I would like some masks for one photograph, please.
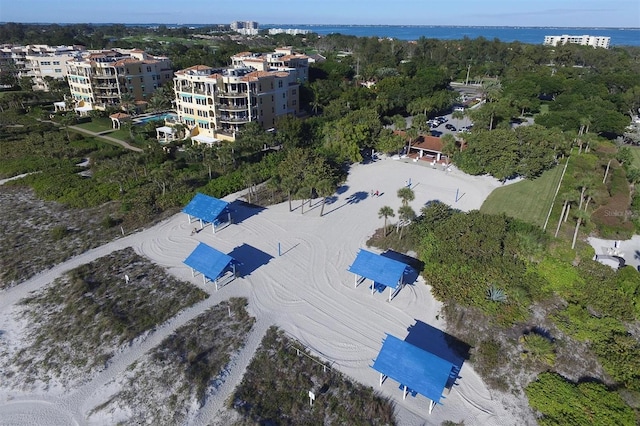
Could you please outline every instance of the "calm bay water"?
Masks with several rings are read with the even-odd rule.
[[[489,40],[496,38],[504,42],[518,41],[529,44],[542,44],[545,35],[582,35],[605,36],[611,37],[611,46],[618,46],[628,45],[633,46],[640,46],[640,28],[587,28],[537,27],[493,27],[439,26],[372,26],[356,25],[352,26],[344,25],[339,26],[327,25],[284,25],[271,24],[259,26],[261,29],[270,28],[293,28],[307,30],[323,35],[337,33],[362,37],[389,37],[404,40],[416,40],[421,37],[448,40],[461,39],[465,37],[474,38],[483,37]]]

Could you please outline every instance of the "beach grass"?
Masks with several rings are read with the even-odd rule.
[[[57,377],[64,383],[69,383],[90,373],[104,368],[119,347],[130,343],[136,338],[177,314],[180,310],[206,298],[208,294],[189,283],[180,281],[166,273],[163,269],[137,254],[129,247],[75,268],[56,280],[42,291],[23,300],[24,318],[32,324],[27,331],[27,344],[13,357],[12,364],[17,379],[27,383],[46,377]]]
[[[351,380],[306,350],[301,343],[287,336],[280,330],[272,326],[267,332],[247,369],[243,379],[228,403],[248,420],[239,424],[271,424],[290,425],[313,424],[374,425],[394,425],[395,421],[393,404],[370,387],[364,386]],[[310,406],[308,394],[309,390],[315,394],[315,402]]]
[[[209,309],[179,328],[167,337],[144,358],[135,363],[126,375],[121,391],[103,404],[96,407],[92,412],[97,414],[103,410],[109,411],[118,406],[126,406],[131,414],[127,421],[130,424],[187,424],[188,413],[189,409],[198,409],[205,403],[207,394],[220,385],[224,381],[234,354],[243,347],[255,321],[246,310],[247,300],[243,298],[230,298]]]
[[[503,213],[507,215],[542,227],[543,226],[562,174],[563,166],[559,165],[552,169],[544,172],[540,177],[532,180],[525,180],[506,186],[498,188],[492,192],[482,205],[480,211],[489,214],[499,214]]]

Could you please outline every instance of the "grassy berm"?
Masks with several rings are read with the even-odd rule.
[[[14,286],[40,272],[57,264],[116,238],[121,232],[119,226],[114,226],[106,219],[111,214],[116,214],[118,208],[115,203],[104,205],[98,208],[77,210],[66,207],[60,203],[38,199],[30,188],[2,185],[0,189],[0,228],[2,232],[0,239],[0,290]]]
[[[95,408],[92,412],[117,410],[126,407],[124,411],[131,414],[127,422],[135,424],[187,424],[190,416],[205,403],[208,396],[215,397],[216,388],[224,382],[234,354],[244,346],[247,336],[256,320],[247,313],[245,308],[247,301],[243,298],[232,298],[213,307],[178,329],[168,337],[146,357],[132,365],[127,372],[120,392],[103,404]]]
[[[164,270],[127,248],[113,253],[72,270],[37,294],[22,301],[23,317],[28,323],[25,336],[26,344],[12,357],[11,366],[5,369],[5,376],[25,384],[46,378],[55,378],[66,384],[104,368],[118,348],[128,343],[177,314],[180,310],[206,298],[206,293],[189,283],[180,281],[166,274]],[[127,285],[123,278],[126,273],[131,279]]]
[[[235,425],[319,425],[326,424],[349,425],[395,425],[393,404],[372,389],[352,381],[336,370],[328,368],[324,371],[322,362],[305,351],[300,343],[286,336],[275,327],[270,327],[248,368],[242,381],[229,401],[230,405],[245,417]],[[308,393],[312,390],[316,396],[314,404],[310,407]]]

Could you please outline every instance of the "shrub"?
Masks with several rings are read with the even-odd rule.
[[[590,382],[575,384],[554,373],[543,373],[524,390],[531,406],[543,415],[538,419],[539,425],[573,425],[577,426],[590,425],[609,425],[613,426],[632,425],[637,423],[632,409],[627,405],[617,393],[608,390],[603,384]]]
[[[62,225],[58,225],[51,229],[50,233],[51,237],[54,241],[58,241],[62,239],[68,235],[69,234],[69,230],[66,226]]]

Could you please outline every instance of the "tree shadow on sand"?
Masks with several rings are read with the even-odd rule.
[[[370,197],[370,194],[364,191],[358,191],[348,196],[343,204],[331,210],[324,213],[324,215],[326,215],[335,211],[347,205],[357,204],[358,203]]]

